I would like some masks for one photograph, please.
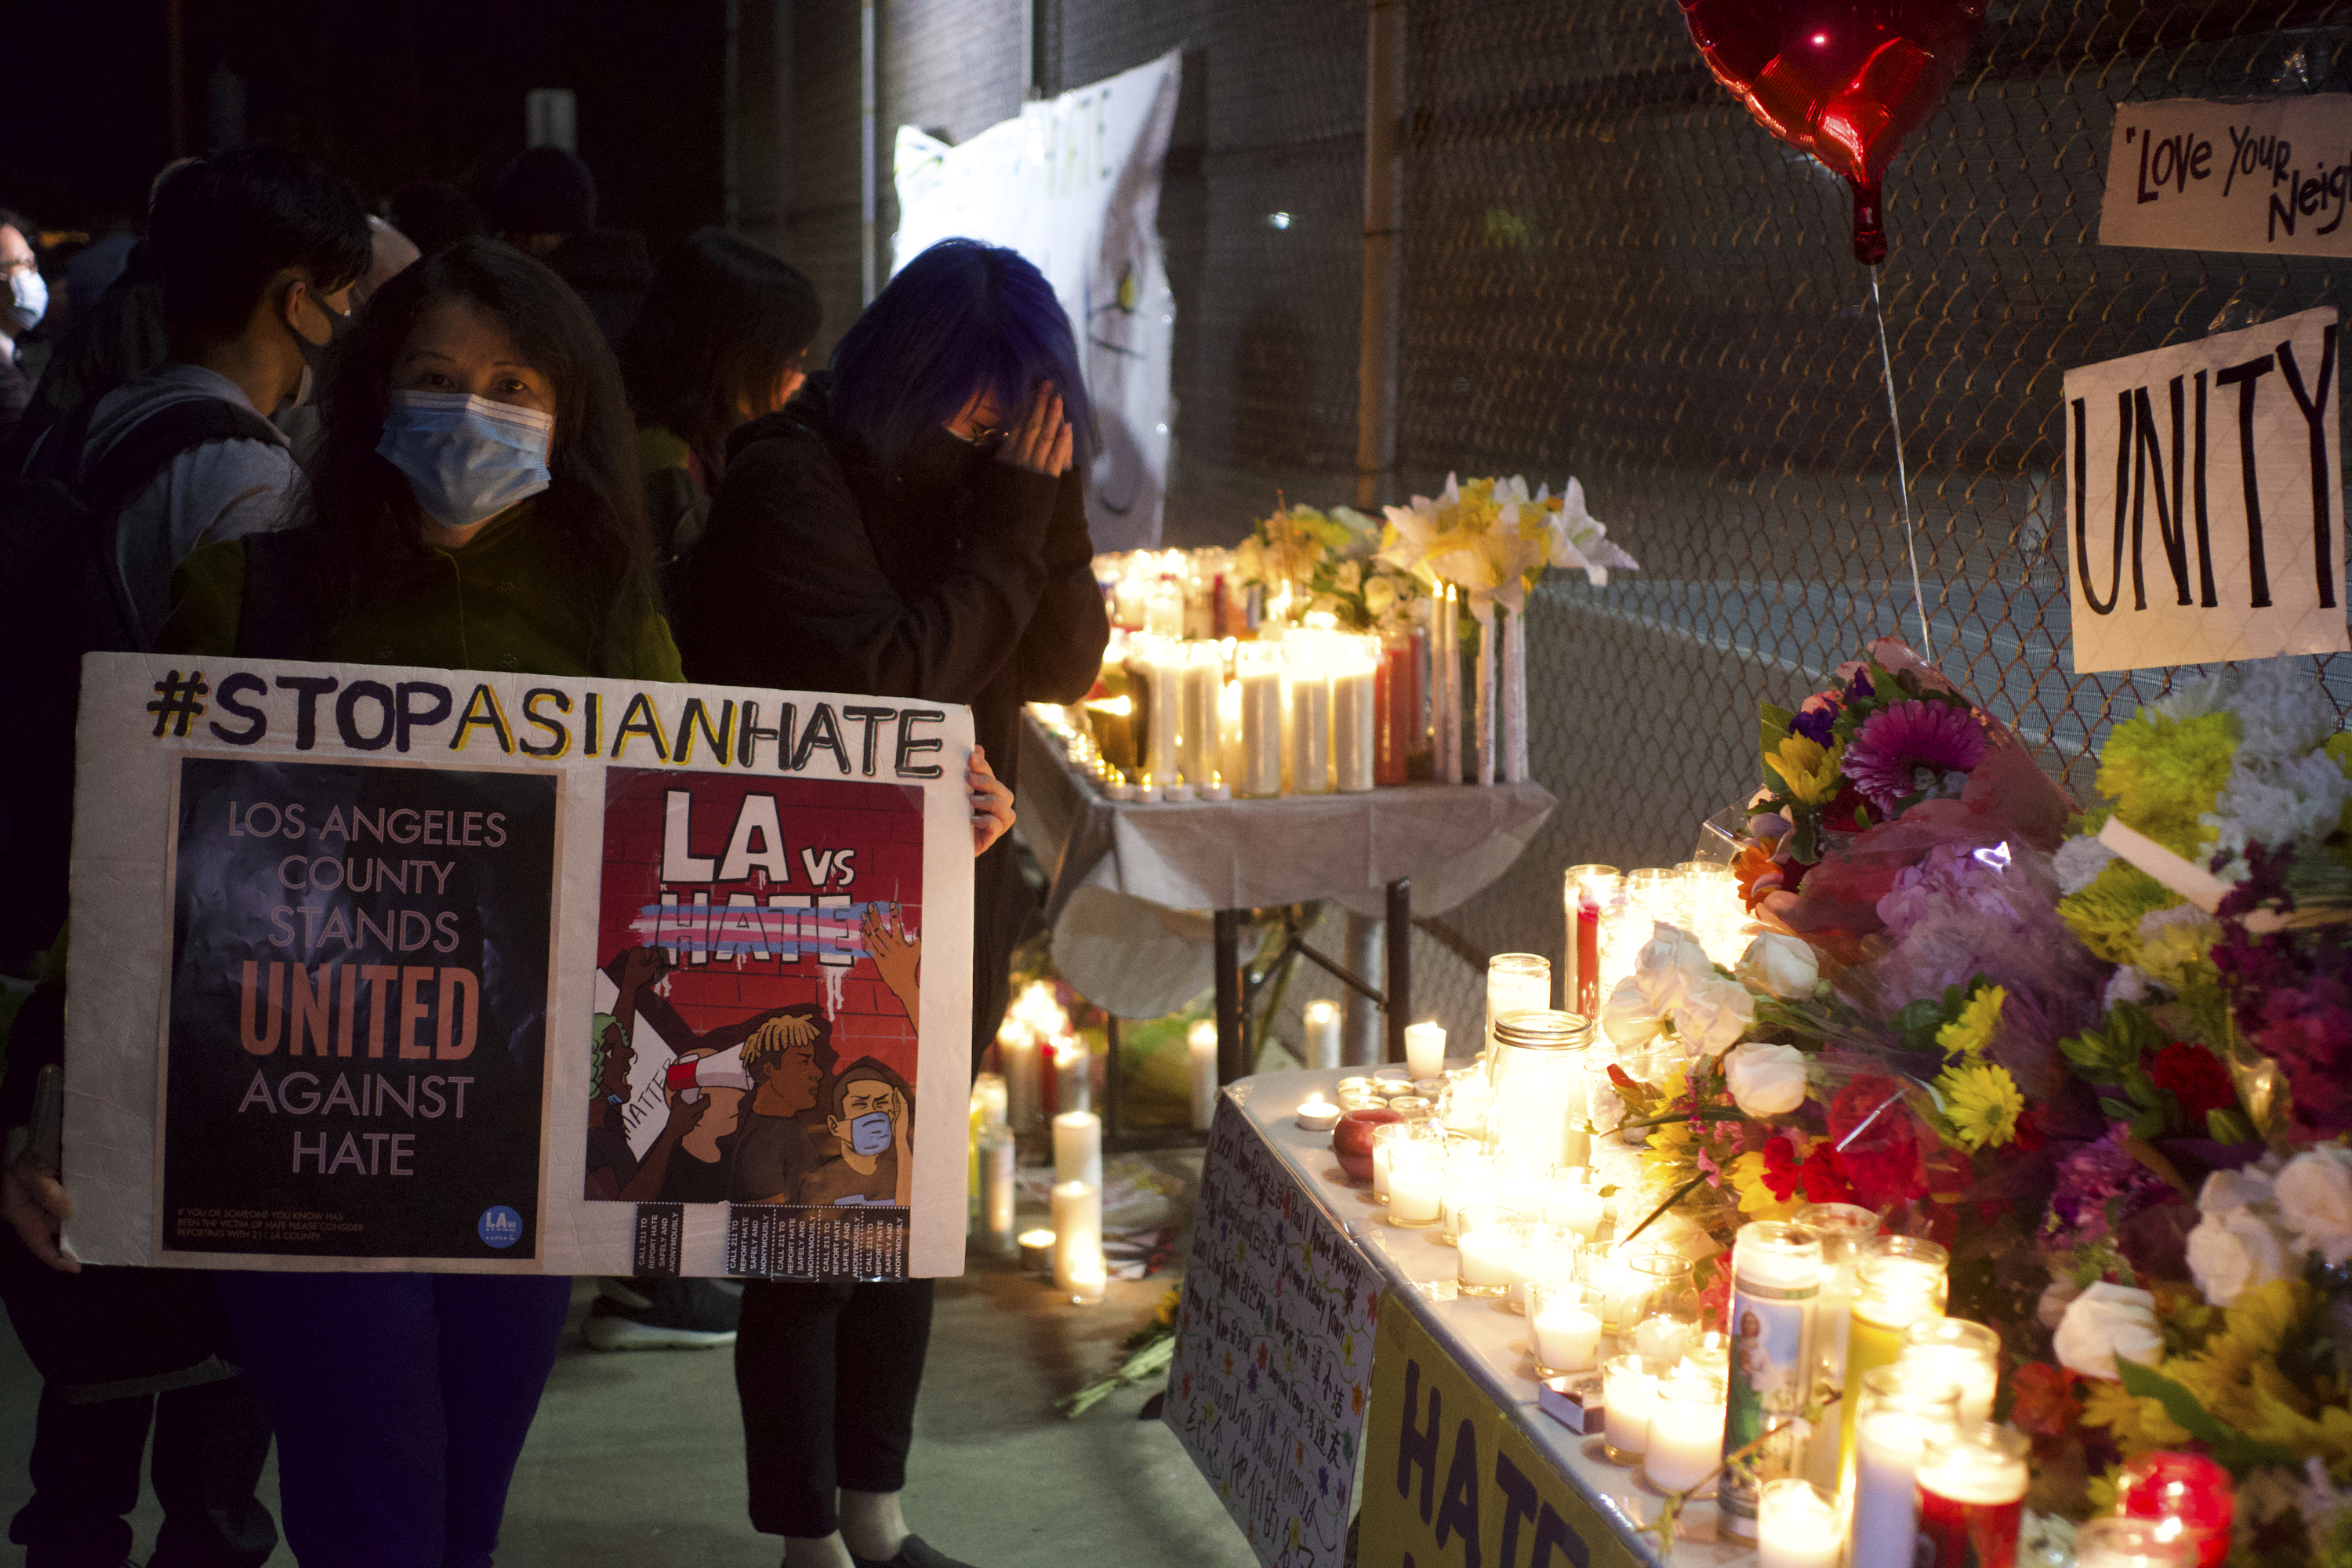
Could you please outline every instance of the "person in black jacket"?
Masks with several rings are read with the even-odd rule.
[[[1085,517],[1083,469],[1093,441],[1089,413],[1069,321],[1042,273],[1013,251],[962,239],[943,241],[912,260],[840,340],[828,367],[784,407],[739,429],[691,574],[681,649],[697,681],[838,691],[970,705],[981,750],[1013,786],[1021,703],[1077,700],[1092,687],[1108,635]],[[754,1283],[747,1287],[736,1353],[755,1528],[786,1537],[788,1565],[931,1567],[950,1561],[906,1531],[898,1499],[931,1311],[930,1280],[879,1284]],[[1009,956],[1029,896],[1007,845],[999,842],[976,866],[974,1056],[992,1037],[1007,1005]]]

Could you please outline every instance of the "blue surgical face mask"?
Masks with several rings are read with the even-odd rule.
[[[421,509],[449,528],[463,528],[484,521],[549,487],[551,478],[547,462],[553,420],[550,415],[465,394],[394,391],[378,452],[404,475]]]
[[[889,1115],[884,1112],[873,1112],[855,1119],[851,1124],[851,1148],[858,1154],[869,1156],[876,1155],[888,1149],[892,1142],[892,1123]]]
[[[16,331],[27,331],[38,324],[45,315],[48,301],[48,292],[46,281],[37,270],[29,268],[10,276],[10,296],[6,308],[7,316]]]

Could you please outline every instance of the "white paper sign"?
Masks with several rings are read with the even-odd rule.
[[[857,697],[484,672],[103,654],[85,659],[77,745],[63,1175],[76,1204],[64,1240],[87,1263],[247,1268],[901,1278],[961,1271],[970,1020],[971,838],[961,773],[971,742],[968,710]]]
[[[1123,551],[1155,546],[1160,539],[1169,460],[1174,306],[1156,226],[1160,172],[1175,115],[1181,55],[1172,50],[1156,61],[1052,100],[1025,105],[1021,114],[952,147],[908,125],[898,130],[894,174],[901,217],[894,246],[894,272],[939,239],[965,236],[1013,248],[1044,271],[1068,315],[1084,363],[1098,447],[1087,495],[1090,531],[1097,551]]]
[[[2352,257],[2352,95],[2326,94],[2257,101],[2177,100],[2117,105],[2101,217],[2100,240],[2107,246]]]
[[[2064,378],[2073,669],[2088,672],[2347,650],[2338,397],[2340,359],[2336,310],[2330,308],[2069,372]]]

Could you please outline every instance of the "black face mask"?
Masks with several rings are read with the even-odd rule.
[[[970,481],[976,465],[990,458],[991,448],[965,440],[940,426],[930,426],[911,444],[898,465],[898,478],[908,486],[929,492],[957,489]]]
[[[303,332],[297,331],[292,333],[304,363],[304,374],[292,401],[297,406],[315,402],[324,376],[328,358],[335,347],[351,331],[353,321],[353,312],[337,312],[314,295],[310,298],[329,323],[330,336],[325,344],[313,342]]]

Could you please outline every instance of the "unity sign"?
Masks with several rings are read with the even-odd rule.
[[[415,668],[94,655],[86,660],[78,741],[68,971],[64,1176],[77,1205],[65,1241],[87,1263],[206,1267],[892,1279],[961,1269],[971,992],[971,837],[962,767],[972,740],[966,710],[846,696]]]

